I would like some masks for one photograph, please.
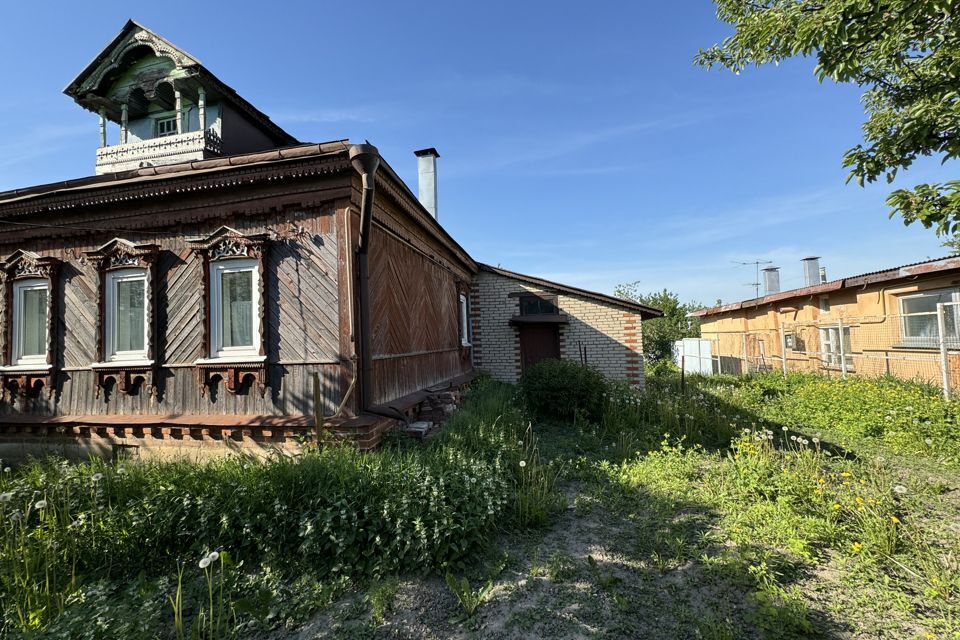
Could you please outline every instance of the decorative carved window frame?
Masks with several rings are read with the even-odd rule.
[[[266,260],[272,233],[245,234],[224,225],[208,236],[189,240],[190,245],[201,260],[203,289],[202,320],[203,333],[202,340],[203,357],[194,362],[202,396],[219,380],[223,381],[228,392],[235,395],[243,390],[248,380],[256,384],[262,397],[266,393],[267,370],[267,350],[268,322],[266,280]],[[217,357],[213,352],[211,318],[211,265],[237,259],[255,260],[257,272],[255,300],[259,316],[259,352],[257,356]]]
[[[51,256],[41,256],[29,251],[17,250],[2,263],[3,290],[5,310],[3,324],[4,345],[0,370],[0,381],[4,399],[12,398],[15,391],[21,398],[38,397],[41,386],[46,389],[48,398],[53,396],[57,362],[56,353],[58,298],[57,287],[61,263],[59,259]],[[47,285],[46,359],[44,364],[15,365],[12,361],[14,352],[13,335],[13,302],[15,282],[32,279],[44,280]]]
[[[157,372],[155,337],[157,333],[155,326],[157,264],[160,248],[155,244],[135,244],[122,238],[116,238],[95,250],[86,252],[87,257],[98,269],[98,301],[96,361],[90,365],[95,370],[96,394],[99,398],[101,393],[114,385],[121,394],[133,395],[142,387],[152,396],[157,392],[156,382]],[[107,361],[106,317],[108,312],[106,305],[108,280],[111,273],[129,269],[141,269],[145,271],[147,288],[145,313],[146,319],[146,360],[136,361]]]

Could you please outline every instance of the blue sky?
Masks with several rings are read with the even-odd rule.
[[[753,268],[735,266],[735,261],[772,260],[780,267],[783,287],[801,286],[800,257],[820,254],[831,279],[945,254],[932,232],[887,218],[885,183],[864,189],[843,183],[842,152],[859,141],[863,113],[856,87],[816,83],[810,59],[735,75],[693,67],[694,54],[729,34],[709,2],[595,2],[367,2],[95,3],[7,2],[0,11],[0,59],[4,59],[5,88],[0,107],[0,190],[92,174],[98,121],[60,92],[129,18],[135,18],[200,59],[212,71],[301,140],[369,139],[408,183],[416,187],[415,149],[433,146],[441,153],[438,170],[440,222],[477,260],[605,292],[620,283],[638,281],[644,290],[673,289],[685,299],[732,301],[752,296]],[[950,170],[929,159],[902,177],[897,186],[946,178]]]

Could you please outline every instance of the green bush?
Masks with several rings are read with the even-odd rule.
[[[592,421],[599,420],[602,415],[605,402],[606,382],[602,374],[594,368],[570,360],[545,360],[531,367],[524,373],[520,382],[520,389],[527,406],[537,417],[549,419],[567,420],[582,415]]]
[[[518,411],[510,406],[512,388],[488,383],[476,391],[442,435],[425,448],[386,450],[370,454],[347,447],[330,447],[293,459],[279,457],[263,460],[234,457],[205,463],[159,462],[118,465],[95,461],[74,466],[55,459],[28,464],[10,473],[0,473],[0,628],[42,629],[67,607],[79,587],[103,577],[124,581],[139,576],[169,576],[181,562],[195,569],[197,560],[212,550],[226,550],[252,571],[263,565],[296,571],[301,567],[320,577],[376,577],[407,571],[449,568],[488,542],[491,531],[512,514],[517,487],[516,468],[526,453],[521,440],[527,427]]]

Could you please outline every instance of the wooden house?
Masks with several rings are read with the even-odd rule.
[[[0,193],[0,250],[4,297],[0,310],[0,458],[36,453],[57,445],[83,454],[129,448],[141,453],[197,454],[226,449],[288,448],[322,424],[370,448],[392,424],[450,411],[458,388],[475,374],[474,334],[489,333],[470,301],[476,301],[479,266],[436,220],[436,150],[418,151],[422,179],[419,200],[371,145],[340,141],[302,145],[185,52],[132,20],[64,91],[79,104],[99,115],[101,139],[94,176]],[[640,317],[658,312],[624,304],[613,312],[634,314],[630,335],[639,345]],[[107,127],[119,127],[118,144],[108,144]]]

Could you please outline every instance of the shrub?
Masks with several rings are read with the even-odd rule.
[[[200,464],[161,462],[115,465],[96,461],[74,466],[58,460],[31,463],[12,473],[0,473],[0,626],[40,629],[68,606],[68,597],[81,585],[103,576],[125,580],[140,575],[169,575],[181,561],[195,567],[196,559],[214,550],[227,550],[248,567],[307,568],[317,576],[362,578],[453,566],[488,542],[491,531],[511,513],[516,486],[515,468],[525,451],[520,441],[526,427],[518,411],[510,408],[511,388],[487,383],[476,391],[442,436],[425,448],[363,453],[349,447],[330,447],[293,459],[279,457],[262,461],[235,457]]]
[[[580,415],[594,421],[601,417],[605,400],[606,382],[602,374],[592,367],[568,360],[545,360],[528,369],[521,378],[520,387],[525,403],[537,417],[551,419],[566,420],[573,419]]]

